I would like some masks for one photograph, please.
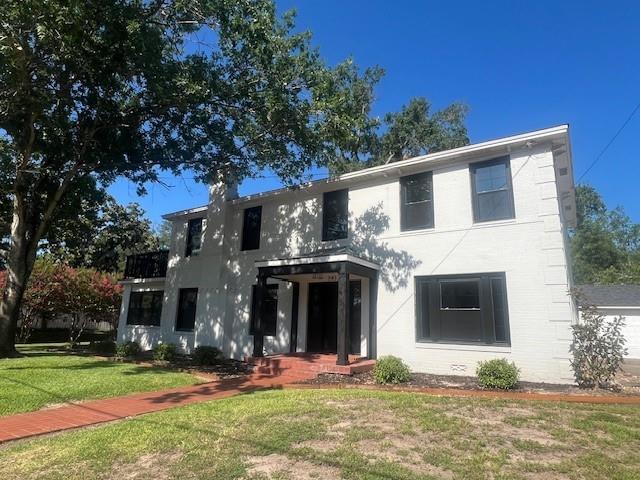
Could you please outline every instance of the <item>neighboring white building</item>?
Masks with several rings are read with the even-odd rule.
[[[626,359],[640,360],[640,285],[580,285],[576,288],[581,291],[584,297],[583,304],[595,306],[606,317],[610,319],[621,316],[624,317],[625,325],[622,330],[626,343],[627,352]]]
[[[571,283],[567,246],[567,229],[575,223],[575,203],[569,126],[563,125],[361,170],[294,188],[287,188],[243,197],[222,185],[211,185],[209,205],[165,215],[174,224],[170,251],[129,258],[118,335],[119,341],[136,340],[146,349],[159,342],[174,342],[187,351],[199,345],[215,345],[234,358],[265,353],[313,351],[338,352],[338,361],[344,363],[348,352],[373,357],[390,354],[403,358],[413,370],[441,374],[473,375],[479,360],[503,357],[515,361],[526,381],[573,382],[568,350],[576,311],[568,293]]]

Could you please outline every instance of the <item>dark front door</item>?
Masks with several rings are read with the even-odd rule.
[[[329,283],[309,283],[308,317],[307,324],[307,352],[335,353],[337,349],[337,311],[338,285],[334,282]],[[351,304],[350,317],[350,354],[360,354],[361,318],[361,281],[350,281]]]

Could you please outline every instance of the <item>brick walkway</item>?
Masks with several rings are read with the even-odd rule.
[[[316,375],[305,373],[298,374],[276,375],[253,374],[242,377],[220,380],[192,386],[182,387],[156,392],[149,392],[78,403],[72,403],[59,407],[4,417],[0,417],[0,443],[44,434],[102,423],[147,413],[164,410],[184,405],[212,400],[265,389],[282,388],[283,385],[310,378]]]

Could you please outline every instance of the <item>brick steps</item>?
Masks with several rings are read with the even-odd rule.
[[[370,360],[357,356],[350,356],[348,365],[336,365],[336,356],[327,354],[292,354],[290,355],[275,355],[263,357],[249,357],[245,360],[250,364],[254,366],[254,372],[266,375],[301,375],[314,377],[322,373],[330,373],[346,375],[350,375],[371,370],[375,364],[375,360]]]

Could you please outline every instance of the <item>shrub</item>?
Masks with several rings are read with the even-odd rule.
[[[164,343],[156,346],[153,350],[153,359],[160,361],[170,361],[174,359],[176,355],[177,351],[177,346],[172,343]]]
[[[569,350],[572,354],[571,366],[574,371],[576,382],[581,388],[593,388],[597,386],[603,388],[610,388],[614,379],[627,352],[625,345],[626,341],[622,332],[625,323],[624,317],[620,316],[608,320],[593,306],[582,307],[581,322],[572,326],[573,334],[573,340]]]
[[[116,355],[121,358],[134,357],[140,353],[140,347],[138,343],[134,341],[130,341],[118,344],[116,347]]]
[[[222,356],[222,352],[216,347],[202,345],[204,346],[198,346],[194,351],[192,355],[193,360],[196,364],[201,365],[213,365],[217,363]]]
[[[513,362],[509,362],[505,359],[495,359],[486,361],[480,362],[476,371],[479,383],[483,388],[502,389],[506,390],[515,388],[518,382],[519,376],[519,370]]]
[[[117,346],[115,342],[111,340],[103,340],[101,341],[92,341],[89,345],[89,350],[94,353],[104,355],[113,355],[116,351]]]
[[[409,368],[400,358],[393,356],[383,356],[378,359],[374,368],[373,373],[376,383],[383,384],[396,384],[408,382],[411,376]]]

